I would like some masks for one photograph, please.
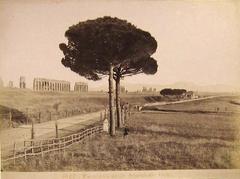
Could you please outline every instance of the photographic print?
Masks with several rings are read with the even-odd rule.
[[[240,174],[240,116],[240,3],[236,0],[209,1],[143,0],[118,1],[112,0],[89,1],[81,0],[39,0],[33,1],[27,0],[13,1],[1,0],[0,5],[0,46],[0,129],[1,151],[1,174],[4,179],[26,175],[26,178],[34,177],[33,173],[40,178],[41,174],[48,178],[56,177],[58,173],[63,178],[79,178],[84,172],[86,177],[102,178],[105,173],[111,178],[120,176],[131,177],[178,177],[178,171],[185,178],[204,178],[213,177],[238,178]],[[194,176],[187,174],[195,171]]]

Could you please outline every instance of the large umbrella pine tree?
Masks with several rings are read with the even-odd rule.
[[[113,112],[114,101],[113,96],[113,81],[114,69],[120,68],[122,66],[127,66],[136,63],[141,59],[145,59],[143,57],[149,56],[155,52],[157,47],[157,42],[149,33],[137,28],[133,25],[124,20],[110,17],[104,17],[102,18],[98,18],[94,20],[88,20],[69,27],[69,28],[65,33],[68,43],[61,43],[59,46],[63,53],[62,64],[82,76],[89,80],[100,80],[105,76],[109,76],[109,100],[110,122],[110,133],[113,137],[115,134],[115,122]]]

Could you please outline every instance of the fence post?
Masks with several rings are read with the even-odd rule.
[[[66,143],[65,145],[66,140],[65,139],[67,138],[63,138],[63,158],[65,155],[65,149]]]
[[[92,136],[92,130],[93,132],[92,128],[88,131],[89,133],[89,137],[91,140]]]
[[[41,123],[41,112],[39,112],[39,123]]]
[[[32,139],[31,144],[31,148],[32,146],[31,150],[32,154],[34,152],[33,145],[34,147],[34,142],[33,141],[35,137],[34,124],[33,118],[31,121],[32,121],[31,135],[31,141]]]
[[[32,119],[32,123],[31,134],[31,139],[33,140],[35,136],[34,127],[34,121]]]
[[[24,155],[25,161],[27,159],[26,148],[26,141],[24,139]]]
[[[54,152],[55,154],[55,139],[53,139],[52,142],[52,144]]]
[[[32,124],[31,137],[32,141],[34,138],[35,133],[34,130],[34,121],[32,119]]]
[[[14,167],[16,162],[15,156],[16,158],[16,142],[14,142],[13,152],[14,162]]]
[[[56,137],[57,139],[59,135],[58,134],[58,123],[56,119],[55,124],[55,129],[56,133]]]
[[[58,151],[60,155],[61,148],[60,147],[60,143],[61,143],[60,139],[56,139],[58,140]]]
[[[12,125],[12,113],[10,109],[9,114],[9,126],[11,129]]]
[[[103,119],[103,116],[101,111],[100,116],[100,121],[104,120]]]
[[[28,108],[26,108],[26,122],[28,126],[29,121],[28,120],[29,116],[28,112]]]
[[[43,148],[42,144],[42,140],[40,143],[41,153],[42,159],[44,156]]]
[[[50,148],[49,147],[49,141],[48,139],[47,146],[47,151],[48,153]]]
[[[26,149],[24,146],[24,154],[25,162],[27,160],[27,156]]]
[[[49,111],[50,115],[49,113],[50,116],[49,117],[51,122],[52,118],[52,114],[51,111]]]

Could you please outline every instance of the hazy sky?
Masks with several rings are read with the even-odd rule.
[[[104,16],[110,16],[125,19],[142,29],[150,32],[156,39],[158,43],[158,47],[157,51],[153,56],[158,62],[159,67],[156,75],[141,75],[125,78],[123,83],[149,83],[168,84],[180,81],[191,82],[202,85],[217,84],[240,85],[240,1],[127,1],[120,2],[114,1],[96,1],[92,2],[84,1],[63,0],[47,1],[42,0],[32,2],[22,0],[16,1],[0,1],[0,32],[1,36],[0,41],[0,75],[6,84],[10,80],[14,81],[14,85],[17,86],[19,82],[19,76],[22,75],[26,77],[28,87],[32,85],[32,81],[34,77],[42,77],[54,79],[68,80],[72,82],[79,81],[88,81],[64,67],[61,63],[62,53],[58,47],[59,43],[66,42],[64,34],[68,27],[79,22]],[[98,82],[89,82],[90,88],[107,83],[106,79]]]

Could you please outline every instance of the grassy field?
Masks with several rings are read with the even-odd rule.
[[[231,112],[213,113],[196,113],[174,112],[156,112],[136,113],[132,115],[130,120],[128,120],[126,125],[129,129],[129,134],[124,137],[122,130],[118,130],[116,137],[111,137],[106,134],[99,135],[80,144],[76,144],[66,151],[65,155],[61,154],[48,154],[44,159],[40,157],[38,158],[30,159],[26,162],[23,160],[17,162],[16,166],[9,165],[3,170],[14,171],[66,171],[125,170],[145,170],[168,169],[219,169],[240,168],[240,135],[239,131],[240,121],[239,114]],[[192,108],[197,108],[210,103],[201,102],[203,103],[194,104]],[[225,105],[229,104],[229,98],[220,98]],[[185,103],[187,110],[190,104]]]
[[[108,94],[103,92],[90,92],[86,93],[64,92],[36,92],[29,89],[7,88],[0,88],[0,128],[2,129],[10,127],[8,123],[9,117],[9,111],[13,112],[12,113],[12,119],[14,128],[22,124],[27,122],[27,118],[29,121],[42,122],[47,121],[51,118],[60,118],[97,111],[104,108],[108,103],[107,98]],[[128,102],[131,104],[143,104],[149,102],[149,98],[145,96],[148,94],[122,94],[122,102]],[[56,116],[56,111],[54,108],[54,104],[59,104],[58,114]],[[41,120],[39,120],[39,112]]]
[[[50,120],[50,111],[52,115],[52,118],[56,117],[60,118],[75,115],[82,114],[90,112],[94,112],[104,108],[106,106],[107,102],[106,94],[95,94],[81,93],[83,94],[75,93],[45,92],[36,92],[29,90],[3,88],[0,91],[0,127],[5,129],[8,125],[9,111],[12,110],[12,119],[15,126],[26,122],[27,118],[36,122],[39,122],[39,114],[40,112],[41,122]],[[56,115],[56,111],[54,108],[54,104],[59,104],[58,115]]]
[[[148,110],[168,111],[178,111],[200,112],[221,112],[225,113],[230,112],[228,113],[235,112],[239,112],[240,114],[240,107],[238,103],[237,105],[237,101],[240,100],[240,97],[238,96],[227,96],[225,97],[217,97],[213,99],[208,99],[183,103],[175,104],[171,104],[160,106],[156,106],[146,107],[143,109]]]

